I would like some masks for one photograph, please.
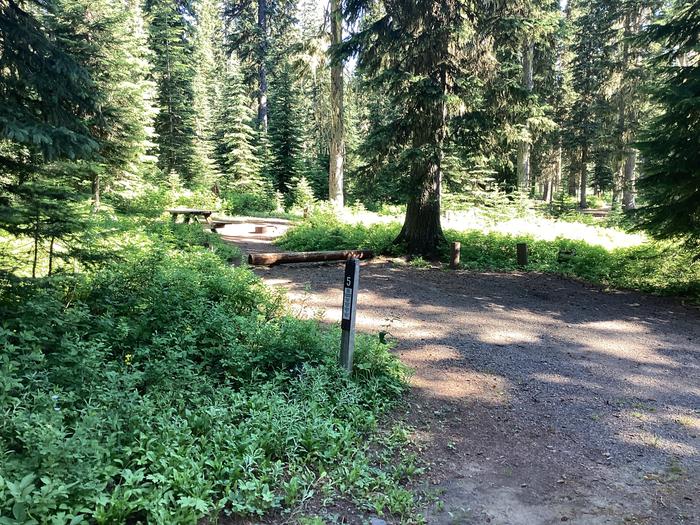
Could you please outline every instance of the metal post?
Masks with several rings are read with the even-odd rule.
[[[359,279],[360,263],[358,259],[353,258],[347,260],[345,268],[345,273],[343,286],[344,290],[343,297],[341,327],[342,333],[340,359],[341,366],[349,372],[352,372],[354,347],[355,325],[357,298],[359,286]]]

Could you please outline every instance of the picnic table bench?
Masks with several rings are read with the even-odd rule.
[[[188,223],[193,219],[200,223],[205,224],[213,232],[215,232],[217,228],[221,228],[228,224],[240,222],[236,220],[216,218],[212,219],[213,210],[182,208],[167,209],[166,211],[172,215],[173,222],[177,222],[177,217],[181,214],[184,218],[184,222]]]
[[[173,222],[177,222],[177,216],[182,215],[186,223],[189,223],[193,218],[199,222],[200,217],[204,219],[207,224],[211,224],[210,216],[214,213],[213,210],[196,209],[184,208],[167,209],[166,211],[172,215]]]

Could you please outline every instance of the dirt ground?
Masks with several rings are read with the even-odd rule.
[[[430,467],[422,481],[443,503],[427,509],[426,520],[432,524],[549,524],[565,522],[576,524],[700,524],[700,312],[674,300],[629,292],[607,292],[593,286],[550,275],[527,273],[481,273],[414,268],[395,261],[379,260],[362,264],[356,328],[369,333],[386,332],[397,341],[396,354],[415,371],[405,417],[416,430],[414,437]],[[338,323],[340,318],[342,263],[255,269],[270,286],[284,287],[298,312]],[[250,235],[251,225],[230,225],[219,233],[248,251],[274,251],[271,241],[285,226],[275,223],[276,230],[265,236]]]

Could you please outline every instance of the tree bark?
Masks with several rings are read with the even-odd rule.
[[[445,96],[428,101],[419,111],[423,113],[420,123],[413,132],[412,145],[417,154],[411,165],[411,185],[413,189],[408,201],[404,225],[395,243],[406,243],[408,256],[422,256],[432,259],[438,257],[440,245],[446,241],[441,227],[441,192],[443,145],[446,132],[446,113]],[[443,95],[446,91],[446,73],[443,68],[438,81],[441,84]]]
[[[625,211],[636,208],[635,196],[637,152],[632,146],[639,111],[636,104],[627,104],[625,91],[637,90],[637,86],[631,85],[620,94],[620,107],[619,124],[621,135],[621,150],[620,154],[622,171],[620,184],[622,192],[622,206]],[[640,54],[630,47],[630,38],[640,32],[642,13],[638,11],[629,11],[625,13],[624,22],[623,67],[626,73],[631,66],[640,67]],[[627,82],[634,82],[628,78]]]
[[[50,240],[49,249],[48,276],[51,276],[53,271],[54,246],[55,241],[55,237],[53,235]]]
[[[345,251],[302,252],[291,252],[261,253],[249,254],[247,262],[251,265],[259,265],[272,266],[282,264],[316,262],[339,261],[355,258],[364,260],[374,258],[374,252],[367,250],[347,250]]]
[[[636,172],[637,150],[630,148],[625,159],[624,174],[623,196],[622,201],[623,209],[628,210],[635,209],[636,205],[635,198]]]
[[[569,170],[568,179],[568,195],[571,197],[577,197],[578,179],[577,174],[574,170],[572,165]]]
[[[261,130],[266,133],[268,129],[268,107],[267,102],[268,84],[266,72],[267,46],[267,0],[258,0],[258,29],[260,33],[258,74],[259,78],[258,107],[258,119]]]
[[[32,278],[36,278],[36,274],[38,259],[38,254],[40,234],[39,217],[38,212],[35,217],[35,223],[33,235],[33,252],[32,274]]]
[[[580,179],[580,208],[584,209],[588,207],[587,202],[588,170],[588,145],[583,145],[581,153]]]
[[[517,173],[518,179],[518,188],[521,192],[529,194],[532,185],[531,176],[531,171],[530,152],[531,148],[530,139],[522,139],[518,147]],[[523,44],[522,51],[522,65],[523,73],[522,84],[529,97],[534,87],[533,74],[534,50],[534,43],[525,41]],[[525,125],[527,129],[527,122]]]
[[[343,64],[341,60],[331,62],[331,89],[330,93],[331,111],[330,150],[329,183],[329,198],[334,205],[340,208],[344,206],[343,186],[345,149],[343,113],[344,109],[343,104],[344,89],[343,82]],[[342,42],[342,21],[341,0],[331,0],[331,44],[335,46]]]

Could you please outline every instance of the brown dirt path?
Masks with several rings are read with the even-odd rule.
[[[430,468],[423,481],[445,504],[427,509],[428,524],[549,524],[565,522],[579,524],[700,524],[700,312],[683,307],[673,300],[628,292],[605,292],[596,287],[549,275],[517,273],[505,274],[422,270],[385,260],[362,264],[357,329],[371,333],[388,332],[398,341],[396,352],[415,372],[406,415]],[[317,315],[330,322],[339,322],[343,264],[326,264],[255,269],[269,285],[286,288],[291,301],[303,315]],[[274,251],[270,237],[251,236],[243,231],[221,233],[247,251]]]

